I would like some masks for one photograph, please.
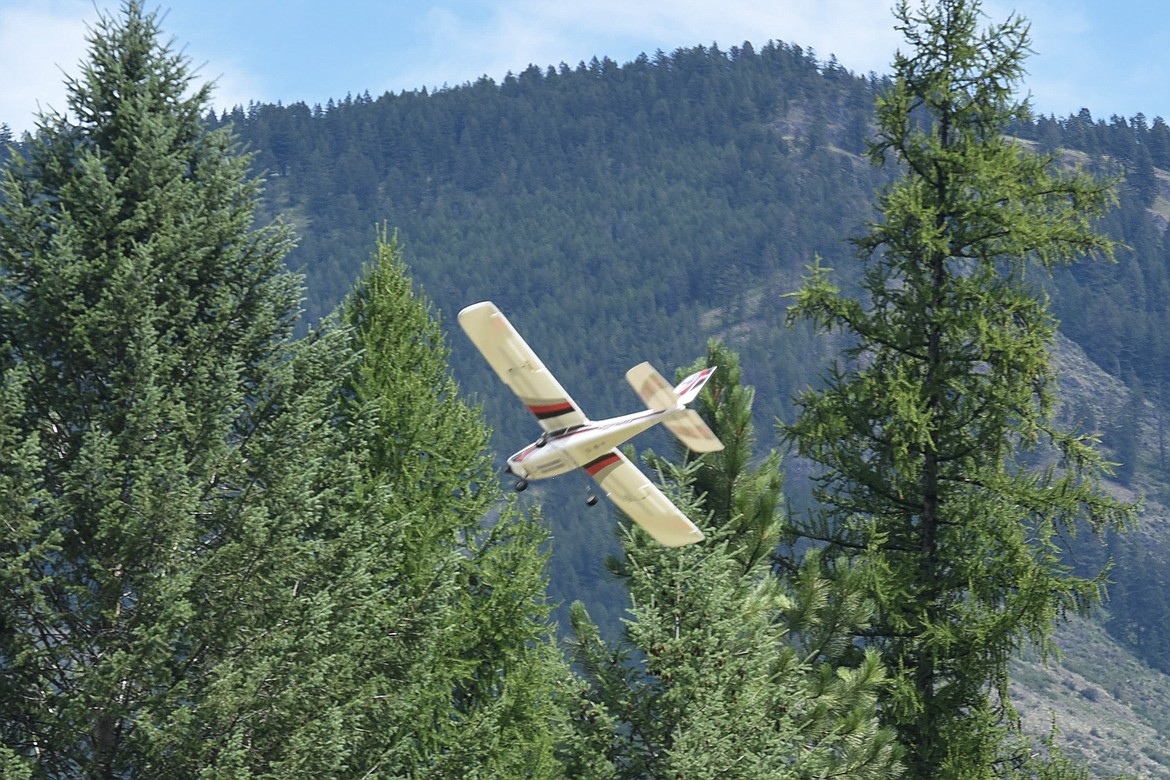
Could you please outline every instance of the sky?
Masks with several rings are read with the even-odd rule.
[[[457,0],[146,0],[146,8],[160,11],[164,33],[189,58],[200,80],[216,83],[213,102],[217,110],[253,102],[325,104],[330,98],[460,85],[485,75],[497,81],[528,67],[580,63],[603,55],[623,64],[644,53],[717,43],[724,50],[748,40],[758,48],[771,39],[812,49],[822,61],[834,54],[841,65],[857,74],[886,73],[901,41],[891,12],[894,0]],[[1001,21],[1014,12],[1030,20],[1033,52],[1021,90],[1038,112],[1063,117],[1087,107],[1096,118],[1170,115],[1170,4],[1162,0],[982,0],[988,21]],[[100,13],[119,14],[120,0],[0,0],[0,120],[18,134],[34,128],[37,112],[65,109],[65,75],[76,75],[89,47],[85,38]]]

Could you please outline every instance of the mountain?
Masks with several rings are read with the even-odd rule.
[[[1118,538],[1108,539],[1107,550],[1117,562],[1109,574],[1111,596],[1104,609],[1090,620],[1074,616],[1058,628],[1054,640],[1061,656],[1046,661],[1027,651],[1013,666],[1013,697],[1026,730],[1039,736],[1058,728],[1058,743],[1085,762],[1094,777],[1170,778],[1170,683],[1160,642],[1153,635],[1168,628],[1160,614],[1162,600],[1142,604],[1128,592],[1140,583],[1157,588],[1163,584],[1167,565],[1166,543],[1170,536],[1170,509],[1165,504],[1165,488],[1142,467],[1130,488],[1115,482],[1111,489],[1129,501],[1144,493],[1145,503],[1141,526]],[[1058,376],[1063,413],[1073,420],[1094,412],[1106,418],[1134,405],[1135,393],[1088,358],[1083,348],[1061,335],[1055,345],[1053,363]],[[1147,455],[1157,451],[1159,411],[1145,401],[1135,413],[1139,450]],[[1075,554],[1086,568],[1101,562],[1099,544],[1074,545]],[[1134,632],[1138,623],[1148,635],[1139,638]]]
[[[254,104],[207,121],[233,124],[268,176],[266,209],[294,224],[302,241],[289,260],[307,274],[309,321],[328,315],[349,288],[371,251],[377,225],[397,228],[414,275],[450,327],[463,305],[488,298],[500,305],[586,411],[596,418],[630,410],[636,402],[621,378],[626,368],[647,358],[667,374],[702,354],[707,337],[720,337],[742,353],[746,381],[757,387],[758,430],[769,433],[773,419],[790,419],[793,391],[815,381],[839,346],[785,325],[785,299],[815,256],[851,284],[858,273],[849,241],[872,216],[873,194],[889,176],[861,157],[881,77],[854,75],[798,46],[773,41],[761,47],[689,47],[620,65],[608,59],[546,69],[533,66],[498,83],[487,79],[440,91],[349,97],[323,106]],[[1011,131],[1034,148],[1118,178],[1119,204],[1102,227],[1125,245],[1114,264],[1082,264],[1035,282],[1051,299],[1066,341],[1058,348],[1065,416],[1100,436],[1119,464],[1115,489],[1149,496],[1143,528],[1125,536],[1072,540],[1069,560],[1086,567],[1113,557],[1113,596],[1106,613],[1064,629],[1071,648],[1092,640],[1096,656],[1122,656],[1142,670],[1138,689],[1105,679],[1108,670],[1069,660],[1051,672],[1031,663],[1020,681],[1027,722],[1044,726],[1046,705],[1073,712],[1049,678],[1061,674],[1091,714],[1113,702],[1136,713],[1140,701],[1170,693],[1170,611],[1159,587],[1170,569],[1170,540],[1163,505],[1170,504],[1166,435],[1170,373],[1170,244],[1163,239],[1170,210],[1170,128],[1160,119],[1112,117],[1107,123],[1084,111],[1063,119],[1040,117]],[[566,602],[581,597],[609,632],[621,626],[619,590],[600,564],[612,545],[610,509],[586,512],[572,480],[532,489],[524,499],[541,501],[554,532],[553,596]],[[534,425],[499,385],[457,329],[452,328],[453,364],[463,388],[482,402],[502,454],[532,439]],[[1170,734],[1170,713],[1148,707],[1150,750],[1141,754],[1147,776],[1170,776],[1170,759],[1155,746]],[[1091,747],[1126,732],[1097,729],[1107,735],[1069,744],[1105,771],[1112,765]],[[806,502],[797,467],[787,489],[796,511]]]

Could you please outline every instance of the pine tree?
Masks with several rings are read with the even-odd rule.
[[[0,122],[0,170],[6,164],[12,155],[12,145],[15,140],[10,127],[7,123]]]
[[[821,554],[816,549],[798,553],[790,547],[794,537],[784,507],[782,454],[773,448],[763,458],[757,457],[753,409],[755,388],[742,382],[740,354],[717,340],[709,341],[706,358],[678,371],[679,380],[703,366],[719,366],[696,402],[696,408],[725,446],[724,450],[700,457],[690,490],[716,526],[730,530],[737,557],[749,568],[760,561],[771,561],[771,575],[779,580],[787,601],[782,616],[787,642],[797,653],[807,674],[807,694],[816,703],[815,714],[801,728],[811,744],[816,734],[834,736],[845,748],[835,753],[833,767],[835,772],[877,775],[892,769],[884,750],[891,734],[876,727],[870,680],[881,680],[884,673],[872,657],[854,647],[853,634],[868,627],[873,607],[865,595],[860,571],[832,580],[821,575]],[[695,456],[680,445],[677,450],[683,462]]]
[[[377,561],[358,560],[355,575],[365,578],[367,593],[355,601],[363,646],[359,689],[350,698],[379,703],[362,726],[364,763],[394,777],[558,777],[560,765],[555,749],[563,718],[555,694],[569,679],[568,669],[552,642],[546,587],[545,531],[511,506],[501,509],[498,482],[487,448],[489,433],[478,410],[466,404],[448,370],[445,338],[425,299],[414,291],[397,237],[381,233],[370,265],[341,310],[357,358],[344,382],[340,424],[363,469],[356,508],[347,522],[346,534],[359,529],[364,539],[352,549]]]
[[[698,457],[690,490],[716,526],[730,530],[738,556],[748,568],[761,561],[770,561],[773,574],[782,580],[789,600],[783,619],[789,632],[788,641],[797,647],[807,662],[821,666],[821,671],[860,665],[866,660],[853,644],[854,634],[868,627],[873,607],[864,592],[864,573],[850,569],[831,580],[821,576],[822,553],[801,543],[785,513],[781,452],[773,449],[760,459],[755,452],[756,437],[753,416],[754,387],[742,383],[740,354],[717,340],[710,340],[706,358],[678,371],[678,379],[706,366],[719,366],[694,406],[726,447],[721,451]],[[680,460],[685,463],[697,457],[680,444],[676,449]]]
[[[1023,643],[1049,650],[1052,625],[1065,611],[1093,605],[1100,596],[1101,580],[1076,576],[1060,555],[1060,538],[1083,520],[1095,529],[1125,526],[1133,509],[1110,498],[1098,485],[1105,468],[1092,443],[1053,426],[1052,372],[1046,355],[1056,327],[1029,274],[1089,255],[1112,256],[1112,242],[1094,232],[1091,222],[1113,201],[1109,183],[1057,167],[1052,158],[1032,155],[1004,135],[1005,126],[1027,118],[1027,107],[1012,100],[1028,47],[1027,23],[1015,16],[981,33],[978,0],[942,0],[914,11],[903,1],[895,12],[910,49],[894,59],[895,85],[879,99],[873,160],[898,166],[902,177],[879,196],[880,219],[856,243],[864,268],[862,301],[843,297],[824,267],[815,266],[795,300],[790,316],[844,332],[856,340],[821,389],[803,394],[799,419],[785,431],[799,453],[820,466],[816,495],[824,510],[806,534],[828,544],[825,562],[844,560],[866,572],[878,615],[864,637],[880,654],[897,682],[882,708],[886,722],[898,729],[911,778],[1003,777],[1014,765],[1010,745],[1015,722],[1008,697],[1008,661]],[[1037,471],[1022,468],[1016,453],[1029,449],[1047,460]]]
[[[616,567],[628,587],[631,604],[623,643],[612,647],[603,642],[580,602],[573,607],[574,652],[586,680],[578,727],[595,754],[611,762],[587,777],[877,778],[897,775],[890,732],[879,727],[874,705],[884,674],[874,654],[864,655],[852,669],[820,662],[819,648],[796,642],[792,624],[812,625],[825,606],[818,600],[825,590],[812,557],[803,582],[795,583],[772,572],[772,555],[782,530],[780,479],[775,452],[758,467],[749,467],[754,431],[751,421],[752,388],[740,385],[738,355],[713,341],[703,365],[719,364],[719,370],[704,390],[696,407],[727,446],[717,457],[684,455],[682,464],[648,455],[679,506],[692,518],[709,517],[710,540],[690,548],[663,549],[631,527],[623,535],[624,562]],[[797,609],[795,599],[808,599],[807,609]],[[836,631],[846,643],[850,634]]]
[[[753,417],[754,387],[743,384],[739,355],[716,339],[708,342],[706,357],[688,368],[680,369],[678,379],[707,366],[718,367],[694,406],[725,446],[723,450],[698,457],[679,443],[676,449],[677,459],[684,461],[696,460],[696,470],[690,487],[717,527],[732,527],[746,567],[751,568],[758,561],[771,560],[781,540],[784,524],[782,516],[783,482],[780,453],[772,450],[757,464],[755,451],[756,439]]]

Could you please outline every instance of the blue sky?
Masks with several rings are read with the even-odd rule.
[[[834,53],[842,65],[858,73],[885,72],[900,41],[890,11],[892,0],[618,0],[290,0],[148,0],[148,6],[164,13],[163,29],[198,67],[201,79],[216,81],[215,105],[220,108],[256,101],[312,104],[367,91],[375,97],[385,92],[459,84],[487,75],[499,81],[507,72],[608,56],[622,64],[642,53],[717,42],[724,49],[747,40],[758,46],[771,39],[812,48],[822,60]],[[1039,112],[1065,116],[1086,106],[1097,117],[1144,115],[1170,117],[1170,4],[1162,0],[984,0],[983,8],[990,19],[1001,20],[1014,10],[1031,21],[1034,51],[1024,87]],[[31,129],[37,108],[64,108],[63,73],[75,73],[86,52],[85,34],[100,10],[116,14],[119,0],[0,0],[0,120],[18,132]]]

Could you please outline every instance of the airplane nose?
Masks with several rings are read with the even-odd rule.
[[[505,472],[510,475],[522,480],[527,479],[530,471],[521,464],[516,463],[510,459],[506,463]]]

